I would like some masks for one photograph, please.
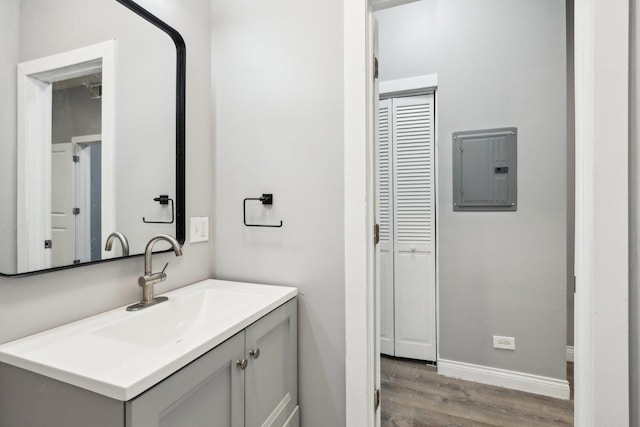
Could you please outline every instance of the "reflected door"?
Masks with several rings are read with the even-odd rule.
[[[101,135],[88,135],[71,138],[74,145],[76,165],[75,174],[76,183],[75,188],[76,193],[75,204],[79,209],[79,213],[76,217],[76,237],[75,248],[76,258],[83,262],[97,261],[102,258],[102,189],[102,152]]]
[[[75,239],[74,191],[70,191],[74,186],[74,164],[73,157],[74,153],[72,143],[52,144],[51,163],[52,167],[51,192],[51,223],[52,227],[51,240],[51,266],[55,267],[73,264],[75,257]]]

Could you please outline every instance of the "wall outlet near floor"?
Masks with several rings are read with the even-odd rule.
[[[493,347],[497,349],[514,350],[515,350],[515,337],[493,336]]]
[[[208,241],[209,237],[209,217],[192,217],[190,220],[190,243],[204,242]]]

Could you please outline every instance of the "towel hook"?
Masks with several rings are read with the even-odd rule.
[[[143,222],[150,224],[170,224],[174,223],[175,217],[174,201],[167,195],[161,195],[153,199],[154,201],[159,202],[160,205],[167,205],[171,202],[171,221],[150,221],[143,217]]]
[[[273,194],[265,194],[263,193],[261,197],[257,198],[245,198],[243,202],[243,213],[244,225],[250,227],[269,227],[278,228],[283,226],[283,222],[281,219],[279,225],[253,224],[248,224],[246,218],[246,202],[250,200],[255,201],[260,201],[264,205],[273,205]]]

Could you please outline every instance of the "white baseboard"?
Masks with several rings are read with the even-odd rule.
[[[570,389],[568,381],[519,372],[454,361],[439,359],[437,363],[438,373],[442,375],[492,385],[558,398],[568,400],[570,397]]]
[[[567,346],[566,349],[566,356],[567,362],[574,362],[574,346]]]

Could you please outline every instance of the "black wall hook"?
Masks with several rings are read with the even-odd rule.
[[[174,202],[168,195],[161,195],[153,199],[154,201],[159,202],[160,205],[167,205],[171,202],[171,221],[149,221],[143,216],[143,223],[158,224],[170,224],[174,223],[175,219],[175,215]]]
[[[246,220],[246,202],[250,200],[255,201],[260,201],[264,205],[273,205],[273,194],[262,194],[262,196],[258,198],[245,198],[243,202],[243,218],[245,226],[254,227],[269,227],[278,228],[283,226],[283,221],[281,220],[279,225],[272,225],[252,224],[248,224]]]

